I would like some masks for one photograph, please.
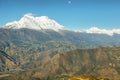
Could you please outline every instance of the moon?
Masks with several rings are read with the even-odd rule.
[[[68,4],[71,4],[71,1],[68,1]]]

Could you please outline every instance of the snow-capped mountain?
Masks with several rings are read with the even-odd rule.
[[[27,14],[25,15],[18,21],[14,21],[6,24],[3,28],[10,29],[19,29],[24,28],[36,30],[44,30],[42,29],[47,30],[55,30],[53,31],[65,30],[72,31],[68,29],[65,29],[62,25],[58,24],[55,20],[49,19],[47,16],[35,17],[30,14]],[[75,30],[74,32],[86,33],[91,34],[107,34],[105,35],[113,36],[115,34],[120,34],[120,29],[108,29],[110,30],[104,29],[100,29],[96,27],[92,27],[92,28],[85,30]]]
[[[64,28],[64,27],[56,22],[55,20],[49,19],[47,16],[35,17],[31,15],[27,14],[23,16],[19,21],[15,21],[10,23],[8,23],[3,27],[5,28],[7,28],[10,29],[8,28],[17,29],[25,28],[38,30],[46,29],[50,29],[56,31],[65,29]]]
[[[115,34],[120,34],[120,29],[114,29],[108,30],[104,29],[100,29],[96,27],[93,27],[91,28],[87,30],[86,29],[86,33],[92,33],[105,34],[112,36]]]
[[[85,33],[92,34],[105,34],[111,36],[113,36],[115,34],[120,34],[120,29],[112,29],[106,30],[108,29],[102,29],[95,27],[91,27],[90,29],[84,30],[75,30],[75,32]]]

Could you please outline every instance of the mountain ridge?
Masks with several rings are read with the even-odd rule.
[[[86,49],[77,49],[70,51],[62,53],[54,54],[54,56],[52,57],[50,57],[49,53],[44,54],[38,53],[34,53],[37,54],[36,57],[32,55],[31,57],[33,58],[32,62],[31,62],[32,64],[27,63],[21,66],[25,67],[27,68],[21,68],[25,70],[18,73],[14,73],[7,77],[4,78],[9,78],[9,80],[16,80],[20,78],[22,79],[20,80],[35,80],[32,78],[38,78],[38,80],[40,79],[45,80],[55,80],[53,79],[47,79],[48,77],[51,78],[57,77],[64,76],[63,79],[66,76],[71,77],[69,76],[84,75],[92,75],[103,78],[108,78],[104,80],[120,80],[120,75],[119,77],[120,72],[119,67],[120,69],[120,62],[119,64],[120,58],[120,47],[108,48],[100,47],[102,48]],[[32,66],[32,67],[34,66],[34,68],[30,69],[25,69]],[[39,66],[35,66],[33,65],[38,64],[40,63],[40,65]],[[54,79],[57,80],[62,80],[60,79]],[[23,61],[22,64],[24,63]],[[34,59],[35,57],[35,61]],[[98,78],[97,80],[99,80]]]
[[[88,29],[84,30],[73,30],[67,29],[63,26],[58,23],[54,20],[49,18],[50,17],[45,16],[35,17],[33,15],[29,14],[25,14],[19,21],[15,21],[8,23],[4,26],[1,28],[10,29],[20,29],[24,28],[38,30],[46,29],[47,31],[47,29],[50,30],[48,29],[53,30],[59,32],[59,30],[66,30],[70,31],[68,30],[81,33],[96,34],[105,34],[111,36],[113,36],[115,34],[120,34],[120,29],[101,29],[96,27],[92,27]]]

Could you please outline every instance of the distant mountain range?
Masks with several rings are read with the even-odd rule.
[[[51,19],[50,20],[47,16],[35,17],[31,16],[33,15],[24,15],[19,21],[15,21],[10,23],[8,23],[3,27],[0,30],[0,45],[18,45],[28,43],[40,42],[53,41],[57,41],[68,42],[76,44],[80,47],[84,48],[92,48],[100,46],[108,46],[110,47],[115,46],[119,46],[120,44],[120,39],[119,41],[120,35],[120,29],[115,29],[109,30],[103,29],[99,29],[95,27],[92,28],[88,30],[79,31],[81,30],[75,31],[66,29],[61,25],[59,24],[55,21]]]
[[[95,27],[92,28],[87,30],[76,30],[78,31],[73,30],[69,30],[65,28],[54,20],[47,18],[49,17],[43,16],[39,17],[35,17],[31,15],[24,15],[19,21],[15,21],[7,24],[1,28],[0,29],[0,50],[6,52],[1,54],[0,55],[0,71],[3,75],[7,73],[11,76],[11,74],[15,74],[21,72],[21,73],[25,74],[29,74],[28,76],[36,77],[39,78],[60,75],[69,75],[88,74],[92,73],[93,75],[111,78],[110,76],[114,76],[118,77],[120,73],[119,68],[119,59],[120,33],[120,29],[115,29],[109,30],[103,29],[99,29]],[[109,75],[103,75],[107,70],[111,71],[105,74],[111,74]],[[4,55],[7,55],[14,60],[9,59]],[[19,66],[15,64],[15,61],[19,62]],[[109,47],[119,47],[117,48],[107,48]],[[24,80],[31,80],[29,79],[21,79]],[[113,71],[114,74],[112,74]],[[20,77],[24,76],[22,75],[23,76],[19,76]]]
[[[36,30],[50,30],[48,29],[56,31],[63,30],[68,30],[66,29],[61,25],[59,24],[54,20],[50,19],[46,16],[35,17],[29,14],[27,14],[23,16],[19,21],[15,21],[8,23],[4,26],[3,27],[3,28],[10,29],[20,29],[24,28]],[[120,34],[120,29],[114,29],[108,30],[104,29],[100,29],[96,27],[93,27],[87,30],[75,30],[75,32],[87,33],[91,33],[92,35],[92,33],[101,34],[106,34],[111,36],[115,34]]]

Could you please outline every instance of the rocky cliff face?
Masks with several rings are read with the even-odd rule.
[[[0,50],[0,72],[9,71],[9,69],[13,69],[20,63],[16,61],[13,57],[9,55],[5,52]]]

